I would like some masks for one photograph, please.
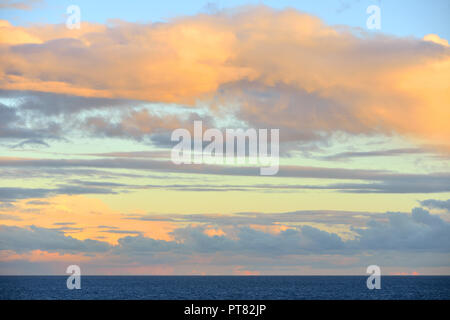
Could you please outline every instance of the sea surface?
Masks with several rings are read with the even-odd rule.
[[[381,278],[381,289],[369,290],[366,285],[367,276],[81,276],[81,289],[68,290],[66,284],[67,276],[0,276],[0,299],[82,299],[86,300],[101,299],[111,300],[118,299],[133,299],[170,300],[175,299],[192,300],[203,299],[210,300],[225,299],[238,300],[242,299],[251,300],[274,300],[335,299],[339,300],[356,299],[370,300],[375,299],[393,300],[412,299],[450,299],[450,276],[385,276]]]

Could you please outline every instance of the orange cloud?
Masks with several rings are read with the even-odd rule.
[[[222,230],[218,228],[209,228],[204,230],[204,233],[210,237],[217,236],[224,236],[225,234],[226,233]]]
[[[260,275],[261,273],[259,271],[243,270],[244,267],[242,266],[235,266],[234,269],[233,273],[237,275],[241,275],[250,276]]]
[[[447,40],[439,37],[438,35],[434,34],[429,34],[423,37],[425,38],[422,38],[426,41],[434,42],[435,43],[448,47],[449,45]]]
[[[41,44],[48,41],[59,39],[80,39],[84,44],[88,45],[92,44],[89,40],[91,34],[98,32],[105,32],[107,28],[104,25],[85,22],[82,22],[80,29],[68,29],[64,24],[54,25],[48,25],[42,24],[29,27],[19,27],[11,25],[8,20],[0,20],[0,44],[7,44],[11,45],[24,44]]]
[[[35,43],[37,44],[42,43],[41,39],[29,33],[26,28],[20,27],[15,27],[11,25],[8,21],[4,20],[0,20],[0,44],[4,44],[13,45],[29,43]]]
[[[390,275],[403,276],[407,276],[411,275],[416,276],[421,275],[418,272],[414,271],[410,273],[406,272],[391,272]]]
[[[267,233],[274,234],[279,234],[280,232],[288,230],[290,228],[289,226],[281,225],[264,225],[252,224],[248,226],[253,229]]]
[[[34,225],[38,227],[59,229],[66,234],[78,240],[95,239],[108,242],[111,244],[117,244],[117,240],[125,236],[134,236],[139,233],[147,237],[160,240],[173,240],[170,234],[176,227],[174,223],[159,221],[142,221],[130,219],[125,219],[123,214],[112,209],[99,199],[92,198],[80,195],[62,195],[46,199],[30,199],[18,201],[15,203],[14,207],[2,212],[14,217],[19,218],[21,220],[0,219],[2,225],[23,227]],[[43,200],[41,204],[33,204],[39,200]]]
[[[12,27],[7,21],[2,23],[7,35],[2,38],[0,48],[0,88],[13,90],[34,90],[87,96],[128,98],[162,102],[193,103],[202,99],[219,104],[238,103],[246,120],[295,132],[294,139],[309,132],[390,133],[395,132],[449,147],[450,138],[450,107],[450,50],[446,41],[435,35],[427,35],[424,39],[398,38],[382,35],[367,35],[357,36],[349,31],[325,25],[320,19],[291,9],[278,11],[259,5],[210,15],[203,14],[175,19],[168,23],[142,24],[118,22],[112,27],[84,23],[79,31],[68,30],[63,26]],[[274,92],[269,98],[260,94],[255,98],[255,88],[261,88],[262,93]]]

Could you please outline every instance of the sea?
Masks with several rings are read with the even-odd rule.
[[[66,284],[67,276],[0,276],[0,300],[152,300],[375,300],[450,300],[450,276],[381,276],[381,288],[369,290],[366,285],[367,277],[363,276],[81,276],[81,288],[69,290]]]

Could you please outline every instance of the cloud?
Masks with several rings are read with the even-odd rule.
[[[20,199],[37,198],[44,198],[60,194],[74,195],[85,194],[112,194],[117,193],[110,189],[98,187],[69,186],[62,186],[58,188],[49,189],[45,188],[32,188],[10,187],[0,187],[0,201],[15,201]]]
[[[19,148],[49,145],[51,140],[84,137],[125,138],[164,147],[170,146],[170,131],[179,127],[190,129],[193,119],[200,119],[208,126],[233,123],[247,127],[280,129],[282,143],[295,146],[343,135],[380,135],[418,139],[418,147],[365,151],[337,152],[325,160],[431,153],[436,150],[419,146],[438,145],[449,150],[450,52],[447,42],[434,34],[420,39],[365,33],[360,30],[326,25],[318,18],[293,10],[274,10],[260,5],[230,10],[216,10],[190,17],[181,17],[165,23],[146,24],[119,22],[102,25],[83,23],[81,30],[69,30],[64,25],[14,26],[5,20],[0,23],[0,134],[2,145],[15,154],[25,154]],[[265,214],[252,212],[229,214],[196,214],[184,215],[120,214],[102,206],[94,206],[92,196],[85,202],[76,197],[66,197],[46,203],[46,198],[56,195],[111,194],[147,189],[199,192],[247,191],[256,192],[300,192],[304,190],[330,190],[349,193],[427,193],[450,192],[450,174],[420,164],[418,173],[311,166],[282,165],[277,177],[292,178],[284,183],[243,183],[245,177],[259,176],[259,168],[244,166],[177,166],[170,162],[166,148],[163,154],[158,151],[119,152],[74,154],[42,151],[49,159],[0,157],[0,176],[5,179],[51,179],[56,185],[41,187],[42,181],[33,188],[0,187],[0,219],[22,226],[0,228],[0,260],[25,261],[33,258],[36,250],[64,255],[68,252],[90,256],[93,264],[119,269],[128,266],[143,267],[160,263],[187,264],[214,269],[234,264],[238,270],[254,270],[275,267],[279,272],[307,266],[353,265],[377,258],[388,263],[402,259],[435,266],[449,266],[449,223],[418,207],[410,213],[381,213],[330,211],[301,211]],[[449,210],[447,201],[429,199],[419,202],[423,208]],[[28,219],[37,219],[43,226],[26,226]],[[236,177],[234,182],[225,182],[220,176]],[[148,178],[162,180],[148,185]],[[136,146],[135,141],[128,141],[124,146]],[[41,214],[25,217],[30,212]],[[67,212],[67,221],[60,215]]]
[[[431,215],[428,211],[421,208],[414,208],[411,215],[400,213],[388,213],[388,223],[369,222],[366,229],[354,229],[359,235],[357,243],[358,247],[373,250],[417,250],[450,252],[450,224],[444,221],[437,216]]]
[[[441,178],[440,175],[424,175],[418,176],[405,174],[403,175],[392,175],[392,177],[373,177],[372,180],[386,180],[375,183],[338,183],[322,185],[284,184],[271,184],[237,185],[189,184],[161,184],[143,185],[139,187],[135,186],[129,186],[129,188],[156,189],[205,192],[216,191],[224,192],[231,191],[246,191],[277,192],[293,192],[304,189],[317,190],[336,190],[340,192],[351,193],[427,193],[450,192],[450,186],[448,182],[448,174]],[[411,181],[416,181],[412,185]]]
[[[35,250],[41,250],[50,252],[71,253],[85,253],[104,252],[109,250],[110,246],[108,243],[89,239],[83,240],[79,240],[67,235],[58,230],[49,229],[37,227],[32,225],[28,228],[23,228],[19,227],[2,225],[0,228],[0,248],[3,250],[12,250],[19,253]]]
[[[68,179],[74,176],[78,177],[83,176],[91,179],[95,178],[100,179],[116,179],[125,177],[128,178],[135,178],[144,177],[141,175],[130,173],[123,173],[104,170],[79,169],[63,168],[41,167],[40,170],[36,170],[32,167],[26,168],[13,168],[12,167],[0,170],[0,177],[7,179],[14,179],[21,178],[25,179],[40,178],[50,178],[55,177]],[[152,178],[158,178],[155,174]],[[160,179],[165,177],[161,176]]]
[[[56,123],[52,121],[47,121],[41,122],[31,120],[29,121],[19,113],[17,109],[13,107],[9,107],[1,103],[0,104],[0,139],[27,139],[11,147],[20,147],[26,144],[34,143],[35,144],[44,144],[46,143],[40,140],[46,138],[55,139],[59,139],[61,130],[60,126]]]
[[[320,167],[287,166],[280,166],[277,177],[356,180],[363,180],[367,182],[345,183],[336,183],[325,185],[277,185],[273,184],[265,185],[225,185],[231,190],[259,189],[290,190],[310,189],[321,190],[338,190],[343,192],[360,193],[433,193],[450,191],[449,174],[444,172],[440,173],[418,174],[397,173],[381,170],[370,170]],[[104,158],[91,160],[77,159],[52,159],[0,158],[0,167],[31,168],[50,168],[55,169],[92,167],[96,168],[150,170],[165,172],[196,174],[206,174],[236,176],[259,176],[259,168],[246,166],[242,167],[236,166],[204,165],[200,166],[176,165],[170,161],[149,159],[136,159],[119,157],[121,158]],[[203,191],[224,190],[223,186],[186,184],[155,185],[141,185],[140,188],[167,188]],[[72,191],[76,191],[73,186]]]
[[[50,147],[49,144],[42,140],[38,139],[26,139],[28,140],[21,141],[21,142],[11,146],[11,148],[15,149],[16,148],[22,148],[26,146],[39,147]]]
[[[442,209],[447,211],[450,212],[450,199],[448,200],[444,200],[426,199],[428,200],[419,201],[421,205],[430,209]]]
[[[429,175],[424,175],[420,176],[416,175],[407,175],[388,178],[384,181],[377,183],[338,183],[325,186],[305,186],[304,189],[323,189],[336,190],[348,193],[429,193],[450,192],[450,186],[446,181],[449,175],[444,175],[444,178],[441,179],[438,174],[431,174]],[[414,180],[417,184],[412,183]]]
[[[420,154],[429,153],[430,150],[423,148],[400,148],[396,149],[379,150],[373,151],[363,151],[343,152],[323,157],[320,159],[331,160],[339,160],[352,158],[371,157],[381,157],[394,156],[412,154]]]
[[[157,240],[142,236],[141,234],[137,236],[129,236],[122,238],[118,240],[119,245],[115,248],[115,252],[119,254],[133,255],[146,254],[150,254],[156,252],[166,252],[171,251],[177,248],[178,244],[174,242],[161,240]]]
[[[8,214],[6,214],[0,213],[0,220],[6,220],[19,221],[22,219],[14,215]]]
[[[256,223],[261,226],[294,225],[299,225],[307,223],[321,223],[329,225],[335,225],[339,224],[357,226],[363,227],[370,219],[378,221],[384,219],[386,215],[382,214],[363,212],[341,211],[329,210],[301,210],[292,212],[274,213],[244,212],[239,212],[231,215],[221,214],[186,214],[156,215],[152,214],[146,215],[125,215],[123,219],[132,219],[144,221],[167,221],[181,223],[205,224],[215,226],[219,228],[231,226],[248,226]]]
[[[18,199],[35,198],[41,198],[46,196],[49,191],[48,189],[40,188],[21,188],[7,187],[4,187],[0,188],[0,200],[3,201],[14,201]]]
[[[172,231],[174,241],[154,242],[140,237],[126,237],[127,241],[136,240],[139,253],[146,250],[144,243],[148,242],[149,251],[155,251],[155,248],[174,251],[173,253],[182,252],[187,254],[202,253],[228,252],[233,254],[260,255],[272,257],[282,255],[318,253],[329,253],[352,254],[362,252],[383,250],[404,251],[425,250],[429,252],[448,252],[450,248],[450,224],[438,217],[421,208],[414,208],[411,214],[401,213],[385,213],[381,220],[370,219],[364,228],[351,228],[355,234],[355,238],[351,240],[345,240],[335,233],[325,231],[309,225],[292,226],[277,233],[270,233],[252,228],[247,225],[236,225],[227,230],[228,234],[208,236],[205,232],[205,226],[189,226]],[[124,248],[129,252],[134,249],[128,246]],[[258,224],[258,219],[254,219],[252,224]],[[222,225],[219,216],[218,225]],[[121,247],[123,242],[118,240]],[[209,223],[215,220],[210,218]],[[260,217],[264,220],[264,214]]]
[[[295,274],[313,273],[317,274],[347,272],[353,274],[363,272],[368,264],[379,264],[387,272],[391,266],[432,267],[438,270],[447,270],[450,263],[448,256],[450,240],[450,224],[436,215],[431,215],[426,209],[414,208],[411,213],[391,212],[365,215],[360,222],[354,225],[350,222],[350,228],[354,236],[349,238],[323,225],[313,226],[311,220],[316,213],[303,212],[280,214],[257,215],[245,213],[238,215],[248,219],[235,220],[235,224],[227,224],[226,219],[231,221],[237,217],[212,216],[205,217],[173,229],[171,239],[159,240],[139,233],[118,238],[116,245],[90,239],[94,237],[100,239],[101,235],[90,234],[90,238],[79,240],[67,234],[77,230],[64,224],[58,229],[53,228],[0,226],[0,260],[3,265],[15,263],[22,267],[33,258],[23,254],[33,254],[38,251],[48,256],[48,262],[52,253],[60,255],[73,254],[90,259],[83,263],[84,270],[101,266],[122,274],[130,272],[129,266],[142,268],[163,265],[176,267],[181,275],[196,270],[195,265],[209,273],[219,272],[227,274],[237,266],[246,266],[247,269],[278,274],[288,273]],[[275,231],[260,227],[259,223],[275,221],[278,216],[283,227]],[[122,231],[126,233],[134,231],[107,226],[99,227],[99,232]],[[303,214],[306,218],[302,224],[284,224],[283,221],[300,221]],[[54,257],[54,263],[73,259],[69,257],[65,259]],[[355,211],[351,220],[356,221],[362,218]],[[216,226],[220,226],[221,232],[207,232],[213,230],[220,230]]]
[[[424,250],[428,252],[448,252],[450,248],[450,224],[436,215],[431,215],[428,211],[421,208],[414,208],[410,214],[396,212],[377,215],[368,219],[363,227],[350,227],[355,236],[351,239],[343,239],[340,235],[307,224],[291,225],[274,233],[251,227],[258,224],[259,219],[243,220],[234,220],[240,224],[227,225],[225,233],[210,235],[206,232],[211,223],[223,228],[226,217],[199,219],[196,225],[190,224],[172,231],[173,240],[158,240],[143,236],[140,232],[110,228],[99,231],[139,235],[120,238],[117,245],[112,246],[93,240],[80,241],[64,235],[61,231],[73,231],[65,225],[59,230],[34,227],[26,228],[2,226],[1,241],[3,250],[60,250],[64,252],[68,250],[82,252],[105,251],[111,249],[114,254],[129,255],[151,253],[195,254],[224,252],[257,256],[261,255],[272,257],[282,255],[322,253],[352,254],[370,251],[405,251]],[[288,215],[279,215],[281,224]],[[302,221],[300,213],[295,221]],[[268,220],[277,217],[269,214]],[[260,217],[264,224],[264,214]],[[231,222],[235,217],[227,217]]]
[[[23,147],[24,145],[49,146],[41,138],[62,139],[67,136],[73,136],[77,133],[86,136],[94,137],[123,138],[142,140],[148,136],[156,145],[172,146],[170,139],[170,133],[176,128],[192,128],[194,120],[201,120],[205,128],[214,127],[214,119],[208,115],[201,115],[193,109],[175,105],[169,106],[177,112],[165,112],[164,107],[135,100],[87,97],[32,91],[0,90],[0,97],[10,102],[8,106],[0,103],[0,114],[1,118],[0,127],[3,139],[10,139],[29,138],[10,147],[14,148]],[[160,141],[162,137],[166,141]]]
[[[423,39],[426,41],[429,41],[437,44],[442,45],[446,47],[450,46],[449,45],[447,40],[439,37],[438,35],[434,34],[426,34]]]
[[[30,10],[37,4],[42,2],[42,0],[27,0],[23,1],[11,0],[2,0],[0,3],[0,8],[3,9],[7,9],[26,10]]]
[[[248,220],[235,217],[211,216],[197,219],[194,215],[188,217],[204,225],[179,228],[173,231],[174,241],[157,242],[157,247],[173,250],[173,253],[206,253],[225,252],[237,254],[270,256],[321,253],[357,254],[361,252],[385,250],[404,251],[425,250],[429,252],[449,252],[450,224],[420,208],[414,208],[411,214],[401,213],[390,213],[375,215],[367,220],[365,227],[351,227],[355,235],[354,239],[345,240],[335,233],[325,231],[309,225],[291,226],[277,233],[270,233],[249,227],[246,223],[253,224],[259,224],[260,219],[264,224],[265,214]],[[226,223],[226,219],[242,224],[234,224],[232,228],[227,228],[227,234],[208,236],[205,231],[210,222],[222,228]],[[281,218],[279,223],[283,223],[291,214],[273,216],[269,214],[267,219]],[[144,239],[140,236],[135,239],[139,244],[139,253],[144,249]],[[149,247],[152,252],[156,243],[150,242]],[[295,218],[302,222],[301,212]],[[129,246],[126,250],[133,250]]]
[[[170,221],[188,222],[224,228],[233,235],[208,237],[204,231],[204,227],[190,227],[174,230],[174,237],[192,250],[203,250],[208,251],[228,250],[238,253],[252,252],[271,255],[282,254],[302,254],[310,252],[335,252],[351,254],[363,251],[380,250],[409,251],[407,250],[449,251],[450,229],[449,223],[421,208],[414,208],[411,214],[392,212],[381,214],[375,214],[336,212],[315,212],[301,211],[288,213],[270,214],[243,213],[236,215],[171,215],[167,217]],[[312,222],[316,223],[337,224],[350,224],[353,235],[351,240],[344,239],[338,234],[321,230],[307,224]],[[289,229],[273,234],[247,227],[254,224],[261,225],[287,225]]]
[[[175,114],[159,115],[146,109],[134,109],[122,113],[119,120],[114,122],[107,116],[95,116],[86,118],[84,122],[79,126],[89,131],[95,136],[130,138],[140,140],[146,136],[150,136],[152,142],[160,146],[173,146],[174,144],[170,139],[170,135],[172,131],[178,128],[192,128],[194,120],[201,120],[205,126],[212,126],[213,120],[209,117],[199,117],[196,113],[192,112],[186,115]]]
[[[43,92],[28,90],[24,91],[10,90],[0,90],[0,97],[6,99],[13,100],[15,103],[15,107],[23,111],[29,111],[34,113],[34,115],[43,116],[72,115],[87,110],[109,110],[115,108],[125,108],[131,106],[140,106],[145,102],[126,99],[115,99],[77,96],[47,92]]]
[[[366,34],[358,30],[327,26],[318,18],[290,9],[278,11],[264,6],[249,6],[212,13],[174,19],[167,23],[141,24],[121,22],[107,26],[85,24],[79,32],[69,33],[63,25],[21,28],[6,25],[10,33],[22,31],[22,44],[12,44],[5,39],[0,50],[1,88],[9,90],[34,90],[87,97],[112,98],[195,105],[202,100],[208,102],[214,110],[224,108],[246,121],[250,126],[283,128],[290,140],[305,140],[318,139],[337,131],[358,134],[395,133],[448,146],[449,127],[446,122],[450,115],[445,102],[449,101],[450,49],[444,45],[420,39],[395,37],[381,34]],[[45,65],[37,61],[48,61]]]
[[[73,222],[55,222],[57,223],[53,223],[53,225],[61,226],[65,226],[77,224]]]
[[[141,234],[143,233],[138,231],[132,230],[120,230],[112,229],[108,229],[106,230],[101,230],[101,232],[109,233],[122,234]]]

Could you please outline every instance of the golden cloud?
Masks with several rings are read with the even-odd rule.
[[[194,104],[198,100],[214,99],[216,103],[225,104],[238,101],[247,120],[253,118],[256,123],[296,130],[300,127],[310,131],[333,131],[340,130],[352,133],[394,132],[448,146],[450,139],[450,49],[446,41],[435,35],[428,35],[423,39],[401,38],[379,34],[366,34],[325,25],[320,19],[291,9],[278,11],[262,6],[175,19],[167,23],[139,24],[119,22],[109,26],[83,24],[80,30],[68,30],[63,25],[47,26],[15,27],[4,21],[0,26],[8,31],[2,33],[0,47],[0,88],[14,90],[32,90],[87,96],[138,99],[158,102]],[[255,88],[276,93],[267,99],[261,92],[257,98],[247,93]]]

